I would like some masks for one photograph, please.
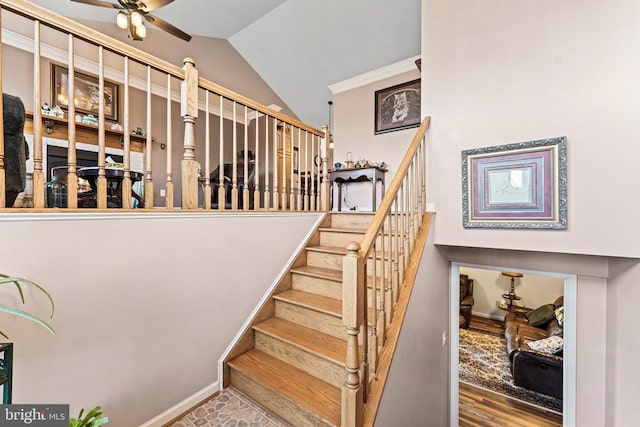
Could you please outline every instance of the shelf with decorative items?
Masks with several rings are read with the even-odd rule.
[[[47,137],[63,140],[68,140],[68,119],[63,117],[59,117],[52,115],[42,115],[43,130]],[[76,142],[97,145],[98,137],[98,125],[76,120]],[[114,123],[105,125],[105,139],[106,147],[121,149],[123,146],[123,140],[124,132],[119,124]],[[137,130],[130,133],[131,152],[143,152],[146,141],[146,135],[141,131]],[[26,119],[25,123],[24,134],[34,134],[33,119],[33,112],[26,112]],[[156,138],[151,138],[154,143]]]

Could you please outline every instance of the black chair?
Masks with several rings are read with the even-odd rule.
[[[219,203],[218,190],[222,185],[225,190],[225,209],[231,209],[232,205],[231,201],[232,189],[233,164],[225,162],[223,171],[224,177],[224,183],[220,183],[219,175],[220,167],[216,167],[210,174],[211,196],[212,203],[211,204],[212,209],[218,209]],[[236,165],[237,172],[238,204],[238,209],[244,209],[244,204],[243,196],[244,190],[244,163],[239,161]],[[254,209],[254,204],[253,193],[255,188],[254,171],[254,162],[250,161],[248,165],[248,185],[250,193],[249,198],[249,209]]]

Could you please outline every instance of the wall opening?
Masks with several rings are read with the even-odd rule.
[[[474,285],[474,296],[477,297],[478,305],[475,311],[495,326],[497,320],[501,320],[508,311],[509,299],[503,297],[510,292],[510,277],[501,275],[502,272],[514,272],[523,274],[523,278],[515,278],[515,293],[522,299],[514,300],[514,307],[522,307],[536,308],[551,299],[551,303],[557,298],[550,295],[560,292],[564,295],[564,313],[563,338],[564,342],[562,376],[563,380],[562,403],[563,426],[575,426],[576,389],[576,364],[577,276],[572,274],[538,271],[510,266],[497,266],[456,263],[451,263],[450,272],[450,364],[451,371],[450,386],[450,425],[457,426],[459,418],[460,332],[460,325],[462,321],[460,317],[460,274],[467,274],[471,278],[476,277]],[[508,307],[499,308],[500,303],[505,303]],[[504,356],[507,357],[506,346]],[[543,286],[550,286],[545,290]],[[494,333],[498,334],[497,328]]]

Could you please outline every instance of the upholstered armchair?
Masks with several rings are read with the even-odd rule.
[[[471,318],[472,307],[474,303],[473,292],[473,279],[469,279],[467,275],[460,274],[460,313],[461,319],[460,327],[465,329],[469,326]]]

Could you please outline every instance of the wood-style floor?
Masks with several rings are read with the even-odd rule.
[[[459,426],[464,427],[485,427],[510,426],[527,427],[562,426],[562,416],[535,407],[490,391],[464,383],[459,382]],[[502,323],[490,319],[473,316],[470,324],[476,328],[494,332],[503,332]]]

